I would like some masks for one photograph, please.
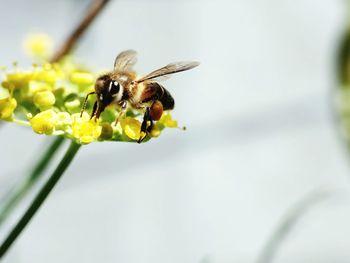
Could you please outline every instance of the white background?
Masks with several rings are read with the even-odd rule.
[[[346,2],[338,0],[277,0],[161,1],[121,0],[112,2],[85,35],[76,53],[80,60],[96,70],[111,68],[115,55],[123,49],[132,48],[139,51],[138,71],[146,73],[171,61],[186,60],[200,60],[200,68],[176,76],[164,83],[177,101],[173,116],[189,129],[185,132],[167,129],[159,139],[140,145],[117,143],[94,143],[83,148],[63,178],[7,256],[7,262],[80,262],[169,263],[256,262],[264,246],[281,219],[294,204],[315,189],[342,189],[342,196],[320,203],[302,217],[281,245],[273,262],[349,262],[350,254],[350,204],[346,195],[350,174],[348,157],[333,118],[332,92],[336,88],[335,69],[336,48],[346,24]],[[76,1],[2,0],[1,5],[0,42],[0,64],[8,66],[16,59],[23,66],[30,66],[30,60],[21,51],[21,42],[27,32],[47,32],[59,44],[81,16],[88,1]],[[48,138],[37,135],[27,129],[8,124],[0,128],[0,191],[6,191],[24,175],[48,142]],[[26,205],[22,205],[7,225],[16,220]]]

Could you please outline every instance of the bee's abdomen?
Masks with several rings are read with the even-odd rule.
[[[146,102],[158,100],[162,103],[164,111],[165,110],[169,110],[173,109],[175,104],[174,100],[169,91],[167,91],[164,87],[159,84],[155,82],[154,82],[147,84],[147,88],[145,90],[144,94],[146,95],[144,100],[142,102]]]
[[[174,98],[171,95],[165,88],[161,86],[161,88],[165,91],[161,94],[163,95],[158,99],[163,105],[163,109],[166,110],[170,110],[174,108],[175,104]]]

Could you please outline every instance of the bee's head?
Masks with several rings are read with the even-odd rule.
[[[124,89],[122,85],[117,82],[119,81],[114,80],[110,77],[111,76],[107,74],[101,76],[96,80],[95,84],[95,88],[97,99],[97,105],[96,118],[99,118],[100,114],[104,111],[105,108],[113,102],[117,102],[121,101],[123,94]]]

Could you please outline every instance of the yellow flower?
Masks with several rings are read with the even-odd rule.
[[[140,138],[140,134],[141,124],[138,120],[131,117],[126,117],[125,119],[121,119],[120,122],[121,125],[124,132],[130,139],[137,140]]]
[[[72,123],[72,119],[70,114],[67,112],[58,112],[57,115],[55,129],[58,130],[67,131],[70,127]]]
[[[34,80],[46,82],[50,84],[51,85],[55,83],[57,81],[61,79],[64,79],[65,75],[63,71],[61,70],[59,66],[55,64],[55,65],[48,63],[46,63],[41,67],[37,69],[33,72],[32,80]]]
[[[25,40],[23,46],[25,50],[28,54],[38,58],[46,58],[49,54],[52,48],[52,41],[50,37],[45,34],[39,33],[37,34],[29,34]]]
[[[91,73],[81,72],[73,72],[71,76],[71,81],[79,85],[89,85],[93,83],[94,81],[94,77]]]
[[[29,87],[28,93],[35,94],[36,92],[52,90],[52,86],[47,83],[41,81],[37,81],[31,80],[28,85]]]
[[[102,128],[99,124],[99,122],[94,119],[90,119],[89,115],[85,112],[84,112],[82,116],[83,117],[80,117],[80,113],[73,114],[72,117],[72,133],[73,137],[77,139],[79,143],[86,144],[90,143],[96,140],[101,134]]]
[[[40,92],[36,92],[33,98],[33,101],[36,106],[41,109],[44,109],[50,107],[55,104],[55,98],[54,94],[50,91],[38,91]]]
[[[45,134],[50,135],[55,131],[55,127],[57,120],[57,113],[50,109],[39,113],[33,117],[29,120],[32,127],[33,131],[39,134]]]
[[[110,123],[106,122],[105,122],[101,124],[102,128],[101,134],[99,138],[103,140],[108,140],[112,138],[113,136],[113,129]]]
[[[0,118],[2,119],[6,119],[11,117],[14,111],[17,106],[17,101],[13,98],[8,97],[6,98],[0,99]]]
[[[164,128],[168,127],[173,128],[178,126],[177,121],[173,120],[168,112],[164,112],[160,120],[155,122],[152,130],[148,133],[141,132],[141,123],[138,119],[141,113],[130,108],[121,119],[118,124],[114,125],[115,119],[120,112],[114,107],[110,107],[104,111],[99,120],[91,119],[87,112],[93,112],[94,103],[96,100],[95,96],[87,101],[85,111],[81,118],[79,113],[82,109],[82,105],[87,93],[95,91],[94,86],[95,79],[98,74],[91,72],[84,66],[76,64],[70,55],[56,63],[47,63],[44,57],[48,54],[51,40],[44,35],[31,35],[27,40],[25,45],[31,54],[41,59],[37,64],[33,64],[29,70],[21,70],[16,63],[12,72],[1,68],[0,93],[0,118],[25,126],[31,126],[34,132],[41,134],[63,136],[82,144],[86,144],[96,141],[136,141],[143,137],[147,141],[153,137],[158,137]],[[27,121],[21,118],[22,114],[27,114]]]
[[[5,99],[10,97],[10,95],[9,91],[1,86],[0,87],[0,100]]]
[[[2,82],[2,86],[7,89],[12,90],[17,88],[21,88],[27,86],[29,81],[32,76],[33,73],[29,71],[14,71],[16,72],[7,73],[6,76],[5,80]]]
[[[152,137],[159,137],[161,133],[161,131],[156,124],[151,131],[150,134]]]
[[[178,126],[178,124],[176,120],[173,120],[169,112],[164,112],[160,120],[158,121],[161,123],[166,127],[173,128],[177,128]]]

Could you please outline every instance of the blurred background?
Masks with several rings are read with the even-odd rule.
[[[178,0],[171,1],[151,0],[115,0],[110,3],[83,37],[75,54],[78,59],[95,70],[111,69],[116,53],[131,48],[139,51],[139,61],[136,68],[140,73],[147,73],[172,61],[197,60],[202,63],[197,69],[175,76],[163,83],[177,101],[173,117],[188,128],[186,132],[168,129],[157,139],[141,145],[117,143],[94,143],[83,148],[58,185],[7,255],[4,262],[76,262],[173,263],[284,262],[349,262],[350,228],[349,156],[340,134],[334,110],[334,91],[337,87],[335,68],[337,49],[347,24],[347,2],[339,0],[263,0],[220,0],[216,1]],[[1,0],[2,11],[0,64],[9,67],[14,60],[25,68],[33,62],[23,53],[21,43],[27,33],[42,32],[49,34],[58,46],[82,16],[89,0],[44,1],[38,0]],[[0,128],[0,193],[8,191],[27,171],[50,139],[18,126],[7,123]],[[271,260],[262,261],[268,245],[277,228],[298,204],[313,194],[327,197],[301,212],[289,231],[278,244]],[[0,233],[3,237],[28,204],[29,198],[19,208]]]

